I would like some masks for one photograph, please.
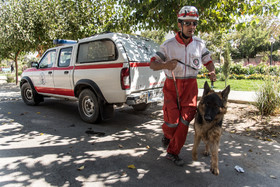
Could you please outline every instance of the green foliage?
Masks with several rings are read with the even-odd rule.
[[[257,92],[257,99],[256,106],[262,115],[269,115],[273,113],[280,105],[280,84],[279,79],[278,77],[273,79],[271,76],[268,76],[265,80],[264,84],[261,86]]]
[[[233,74],[238,74],[236,75],[241,74],[246,74],[247,72],[245,68],[241,63],[234,63],[230,68],[230,73]]]
[[[227,80],[229,76],[230,72],[230,69],[232,61],[230,54],[229,47],[230,44],[229,43],[226,45],[225,54],[224,52],[225,57],[224,59],[224,63],[222,67],[222,72],[224,76],[225,80],[225,87],[227,84]]]
[[[196,6],[198,10],[200,15],[200,19],[198,27],[198,30],[210,32],[211,31],[225,31],[231,28],[236,23],[236,19],[242,16],[255,14],[262,15],[277,14],[277,7],[279,6],[279,2],[273,3],[267,0],[259,1],[251,1],[249,4],[247,1],[233,0],[229,2],[224,0],[200,1],[192,0],[187,1],[169,0],[161,1],[163,0],[142,0],[138,1],[124,0],[118,0],[119,4],[129,9],[130,15],[127,17],[126,22],[128,25],[133,26],[135,30],[140,29],[154,30],[155,29],[162,29],[166,31],[178,31],[177,24],[177,14],[182,7],[186,5],[191,5]]]
[[[12,74],[7,74],[7,83],[10,83],[15,82],[15,76]]]
[[[162,44],[165,40],[165,38],[166,32],[165,32],[162,30],[157,30],[151,31],[148,30],[141,32],[141,36],[142,36],[146,38],[152,39],[154,41],[159,44]]]

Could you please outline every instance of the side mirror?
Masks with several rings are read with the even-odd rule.
[[[36,68],[38,69],[39,65],[38,62],[31,62],[31,67]]]

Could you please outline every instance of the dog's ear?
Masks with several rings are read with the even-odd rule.
[[[227,101],[229,93],[230,93],[230,85],[228,85],[221,93],[222,97],[224,101]]]
[[[206,96],[209,92],[211,90],[209,86],[207,81],[205,81],[204,85],[204,89],[203,96]]]

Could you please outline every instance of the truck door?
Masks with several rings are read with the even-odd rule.
[[[55,64],[56,56],[56,50],[54,49],[46,52],[43,57],[40,61],[39,64],[38,71],[34,72],[35,73],[39,75],[33,75],[39,78],[34,82],[36,90],[40,93],[51,93],[54,87],[53,76],[53,65]]]
[[[73,86],[72,82],[73,66],[70,62],[71,62],[72,58],[72,52],[73,48],[72,46],[70,47],[61,48],[59,52],[58,57],[57,66],[54,71],[54,88],[55,94],[62,95],[70,96],[74,96]]]

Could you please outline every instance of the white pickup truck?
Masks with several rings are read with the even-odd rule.
[[[162,89],[165,78],[163,71],[154,71],[149,68],[149,62],[151,57],[159,49],[159,45],[149,39],[138,36],[116,33],[103,33],[73,42],[68,42],[65,40],[56,40],[60,43],[71,43],[52,48],[47,50],[38,62],[33,62],[30,68],[23,72],[20,84],[22,99],[28,105],[36,105],[44,101],[44,97],[57,97],[78,100],[78,107],[81,118],[85,121],[91,123],[96,123],[112,117],[114,113],[114,105],[119,105],[126,104],[133,107],[136,110],[145,110],[149,103],[162,100]]]

